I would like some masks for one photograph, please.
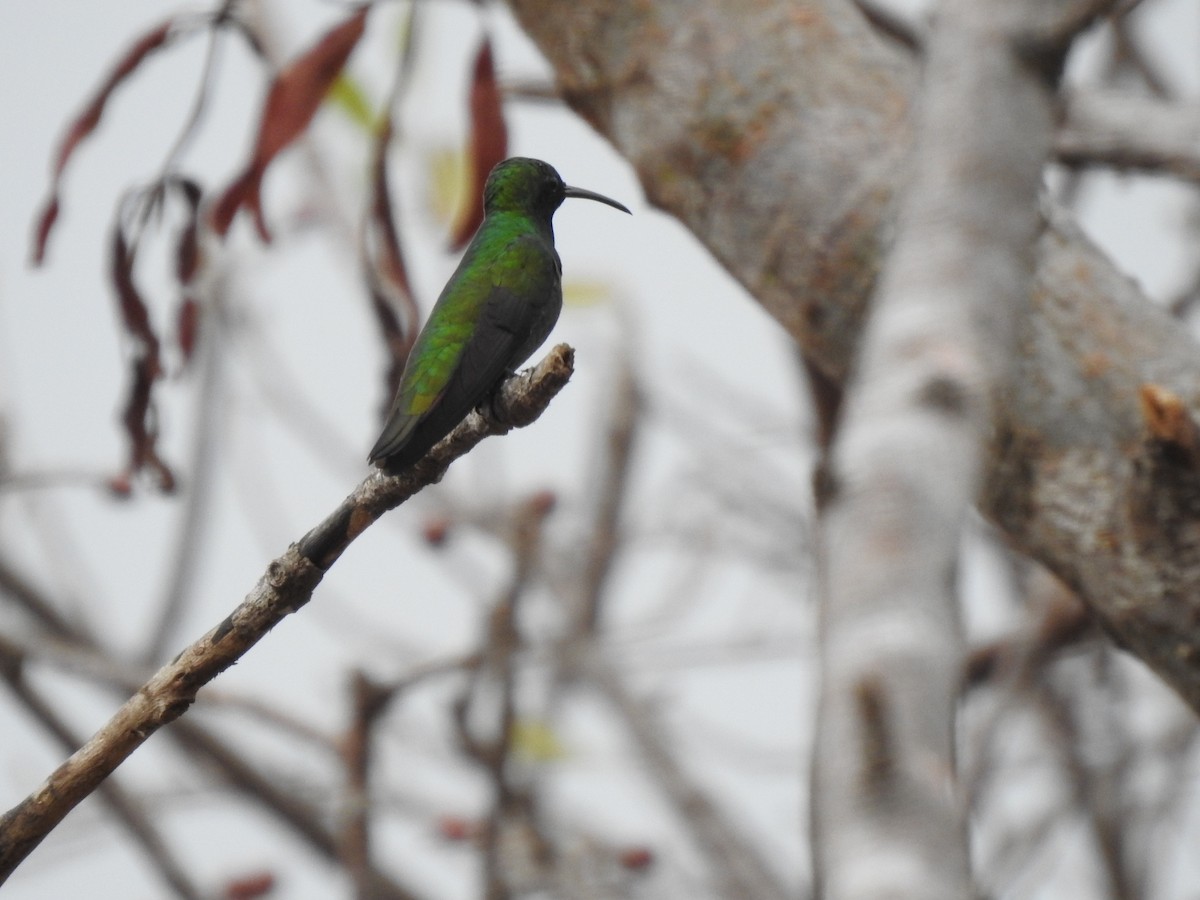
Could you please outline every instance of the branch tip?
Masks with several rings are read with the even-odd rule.
[[[1148,382],[1139,387],[1139,402],[1142,418],[1149,436],[1154,442],[1181,453],[1193,467],[1200,468],[1200,431],[1190,411],[1180,396],[1164,386]]]

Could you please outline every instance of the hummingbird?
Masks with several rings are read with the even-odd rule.
[[[552,216],[567,197],[593,200],[630,213],[624,205],[599,193],[566,185],[552,165],[537,159],[514,157],[498,163],[489,174],[483,192],[484,218],[414,343],[381,434],[367,459],[388,473],[400,472],[420,459],[545,341],[562,309],[561,262],[554,245]]]

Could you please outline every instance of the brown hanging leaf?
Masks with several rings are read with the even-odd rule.
[[[183,179],[176,184],[188,205],[188,218],[180,232],[176,249],[176,277],[183,293],[176,314],[176,339],[185,366],[192,360],[199,324],[200,308],[189,288],[201,264],[201,259],[198,234],[200,201],[202,197],[201,189],[194,181]]]
[[[194,297],[185,295],[178,306],[176,327],[177,341],[185,365],[191,361],[194,353],[199,328],[200,312],[199,306]]]
[[[53,167],[49,197],[36,220],[32,250],[33,265],[40,265],[44,260],[48,238],[60,211],[60,194],[62,174],[81,142],[93,132],[101,120],[105,106],[114,90],[151,54],[167,45],[175,33],[173,19],[165,22],[145,34],[126,51],[89,103],[71,124],[59,145]]]
[[[181,286],[189,283],[195,275],[200,265],[200,254],[198,238],[198,216],[202,192],[199,184],[190,179],[179,179],[173,183],[186,202],[188,207],[188,219],[180,232],[176,250],[176,277]]]
[[[136,247],[129,244],[123,226],[119,223],[114,229],[110,269],[110,274],[118,302],[118,307],[124,329],[133,338],[138,347],[138,353],[152,363],[151,370],[154,377],[158,376],[159,342],[150,322],[147,306],[134,280],[133,271],[136,255]]]
[[[255,900],[273,893],[278,884],[275,874],[268,870],[238,877],[228,882],[225,887],[223,896],[224,900]]]
[[[416,334],[419,314],[412,292],[400,243],[398,230],[391,200],[387,168],[387,152],[393,137],[392,115],[389,111],[382,122],[376,137],[372,163],[372,198],[362,238],[363,263],[372,299],[372,307],[390,357],[387,376],[387,396],[389,402],[398,385]]]
[[[463,207],[450,239],[450,248],[457,251],[466,245],[483,220],[482,190],[488,175],[493,167],[508,156],[508,138],[500,90],[497,82],[490,36],[484,38],[475,61],[469,101],[471,127],[470,146],[470,167]]]
[[[116,492],[121,484],[130,482],[134,474],[147,469],[156,476],[160,490],[168,493],[174,490],[176,482],[172,471],[159,455],[157,449],[157,429],[154,425],[152,398],[154,384],[158,376],[155,362],[141,355],[132,359],[132,381],[122,420],[130,440],[130,454],[127,469],[110,482]]]
[[[170,469],[159,457],[156,446],[157,430],[153,426],[153,386],[161,376],[160,343],[153,329],[146,304],[133,278],[137,249],[127,238],[123,222],[119,219],[113,233],[110,264],[110,274],[123,327],[134,341],[131,384],[122,419],[130,443],[129,458],[126,470],[113,480],[114,488],[144,469],[150,469],[157,476],[160,489],[168,492],[174,489],[175,479]]]
[[[399,293],[411,298],[411,288],[399,241],[399,236],[391,200],[387,169],[387,151],[393,135],[392,117],[389,113],[385,118],[376,140],[372,164],[372,198],[369,223],[378,238],[380,263],[379,270]]]
[[[246,207],[253,215],[258,232],[265,242],[271,239],[261,207],[261,183],[267,168],[279,153],[304,132],[363,33],[368,7],[364,7],[326,33],[318,42],[287,65],[276,77],[270,88],[260,120],[254,151],[246,168],[227,188],[211,211],[211,225],[218,235],[225,236],[239,208]]]

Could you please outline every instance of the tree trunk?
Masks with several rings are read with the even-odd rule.
[[[796,340],[810,366],[837,386],[847,379],[870,295],[895,231],[896,194],[907,179],[914,138],[908,111],[917,89],[918,62],[905,48],[873,29],[856,7],[844,0],[657,0],[651,3],[628,0],[509,0],[519,20],[554,66],[563,97],[632,163],[651,201],[680,219]],[[1046,565],[1077,591],[1116,641],[1149,664],[1200,711],[1196,621],[1200,621],[1200,500],[1194,415],[1200,392],[1197,345],[1167,313],[1151,304],[1060,212],[1048,208],[1039,243],[1031,308],[1016,342],[1020,352],[993,408],[979,507],[1019,548]]]

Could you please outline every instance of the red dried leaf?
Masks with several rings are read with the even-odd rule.
[[[129,393],[122,415],[122,421],[130,441],[130,450],[129,473],[135,473],[141,469],[153,454],[153,441],[148,424],[153,382],[157,379],[144,356],[133,360]]]
[[[264,871],[240,877],[229,882],[226,886],[224,894],[226,900],[254,900],[272,893],[276,886],[275,874],[269,871]]]
[[[474,840],[480,836],[484,827],[477,821],[459,816],[447,815],[441,817],[437,822],[437,832],[442,839],[451,842]]]
[[[170,494],[174,492],[177,486],[177,482],[172,470],[155,453],[154,458],[150,461],[149,466],[153,471],[158,481],[158,489],[165,494]]]
[[[152,397],[154,384],[162,375],[159,351],[160,343],[151,323],[148,310],[134,279],[134,267],[137,249],[128,242],[121,222],[114,228],[110,266],[110,273],[123,327],[134,340],[136,348],[133,355],[131,384],[121,419],[130,443],[128,468],[122,477],[126,479],[145,469],[152,471],[157,478],[160,489],[168,493],[175,488],[175,479],[171,470],[159,456],[156,447],[157,433],[153,425]]]
[[[372,167],[372,199],[366,225],[363,231],[363,256],[375,317],[390,357],[385,395],[389,399],[397,388],[416,335],[419,312],[413,297],[404,260],[391,199],[387,171],[387,151],[394,133],[390,112],[385,118],[376,137]]]
[[[485,37],[475,60],[469,103],[471,125],[470,148],[470,167],[463,208],[453,231],[449,247],[457,251],[466,245],[483,220],[482,190],[488,175],[493,167],[508,156],[508,135],[503,113],[501,93],[497,82],[490,37]]]
[[[172,471],[157,453],[157,433],[153,426],[152,391],[159,374],[157,360],[152,360],[145,356],[138,356],[132,362],[132,381],[122,420],[130,442],[129,464],[124,477],[129,477],[147,468],[157,477],[159,489],[168,493],[174,490],[176,482]]]
[[[619,864],[626,869],[633,871],[643,871],[651,867],[655,861],[655,855],[651,849],[641,846],[633,846],[621,850],[618,855]]]
[[[114,476],[108,480],[107,485],[109,490],[115,499],[125,500],[130,498],[132,494],[132,483],[129,472],[125,471]]]
[[[176,314],[176,333],[177,341],[185,366],[192,359],[197,339],[200,310],[195,298],[187,290],[201,264],[198,231],[200,202],[203,194],[198,184],[188,179],[181,179],[174,183],[188,204],[188,218],[179,235],[176,251],[176,277],[184,292]]]
[[[56,180],[54,192],[48,200],[41,214],[37,219],[35,230],[32,254],[32,261],[33,265],[39,265],[43,262],[49,235],[57,220],[60,208],[60,203],[57,191],[57,178]]]
[[[558,500],[556,492],[552,490],[546,489],[535,493],[527,500],[528,508],[534,515],[543,517],[551,513],[557,504]]]
[[[438,515],[425,522],[422,528],[422,535],[429,547],[440,548],[446,543],[454,523],[451,517],[446,515]]]
[[[177,340],[185,365],[191,360],[194,352],[199,328],[200,309],[194,298],[185,296],[180,304],[177,315]]]
[[[408,355],[414,342],[413,334],[416,329],[405,329],[387,294],[373,278],[370,288],[372,308],[389,354],[389,361],[385,375],[384,408],[380,411],[385,414],[398,387],[402,377]]]
[[[101,119],[106,104],[113,92],[149,55],[165,46],[173,35],[174,19],[165,22],[148,32],[126,51],[89,103],[71,124],[58,148],[52,175],[50,195],[40,215],[37,217],[32,252],[33,264],[40,265],[44,259],[48,238],[58,214],[60,203],[59,197],[62,174],[68,162],[82,141],[95,130]]]
[[[133,270],[137,249],[128,245],[123,228],[119,225],[114,229],[110,273],[113,286],[117,296],[119,310],[124,328],[141,346],[140,352],[156,371],[158,366],[159,343],[150,321],[147,307],[134,281]],[[157,378],[158,370],[152,374]]]
[[[387,151],[394,132],[390,112],[379,130],[374,151],[372,189],[373,193],[369,223],[377,239],[379,247],[379,271],[399,294],[411,299],[412,292],[400,245],[398,230],[391,201],[387,170]]]
[[[193,278],[199,266],[200,258],[198,236],[198,216],[202,194],[200,186],[190,179],[179,179],[173,183],[183,196],[188,205],[188,218],[180,233],[176,249],[176,277],[181,285],[187,285]]]
[[[332,84],[364,32],[368,7],[364,7],[325,34],[315,45],[295,59],[277,75],[269,91],[260,120],[255,147],[248,166],[229,186],[214,207],[211,216],[212,227],[218,235],[225,236],[238,209],[245,207],[250,210],[263,241],[271,240],[261,208],[261,183],[267,168],[278,154],[298,137],[308,126]]]
[[[213,206],[210,216],[210,223],[215,233],[222,237],[226,234],[238,210],[244,205],[250,206],[261,236],[265,233],[265,224],[262,220],[261,206],[258,194],[258,185],[261,179],[261,173],[256,175],[252,170],[247,170],[233,180]],[[264,236],[264,240],[269,240],[269,232]]]
[[[159,342],[150,322],[148,309],[134,281],[133,268],[136,257],[136,248],[128,246],[123,228],[119,226],[114,229],[110,273],[117,297],[119,310],[125,330],[141,344],[141,353],[157,369]]]

